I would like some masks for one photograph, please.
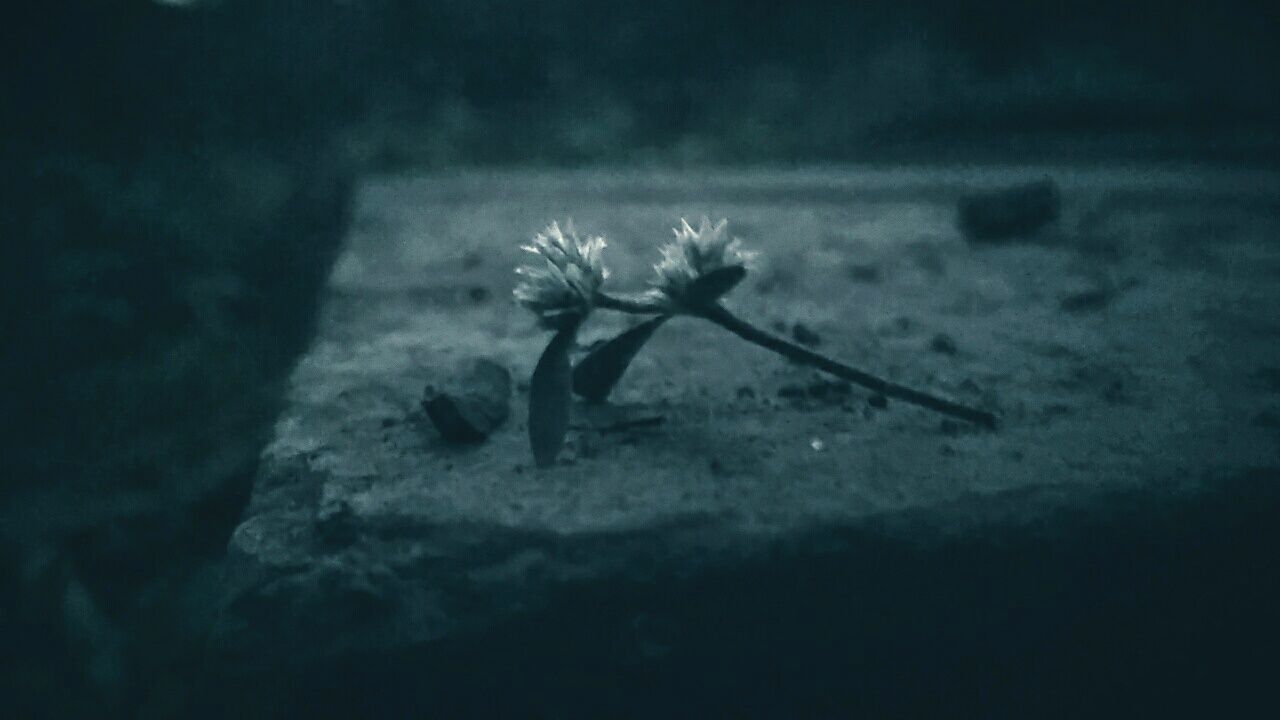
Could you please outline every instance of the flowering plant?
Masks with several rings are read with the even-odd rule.
[[[568,429],[572,392],[590,401],[603,402],[641,348],[660,326],[675,315],[693,316],[712,322],[750,342],[869,389],[882,397],[902,400],[993,429],[997,419],[992,413],[972,408],[884,380],[765,331],[727,311],[718,301],[744,279],[755,254],[742,250],[740,241],[726,233],[727,220],[713,224],[705,216],[696,230],[682,219],[673,241],[661,248],[662,260],[654,266],[656,277],[650,291],[629,297],[606,293],[602,288],[608,275],[601,256],[606,243],[602,237],[580,238],[570,222],[563,230],[554,222],[525,248],[543,261],[516,269],[522,278],[513,292],[517,301],[535,313],[541,325],[556,332],[535,367],[530,383],[528,428],[535,463],[542,467],[553,465]],[[650,317],[592,351],[573,368],[568,358],[579,328],[595,307]]]
[[[523,277],[514,290],[516,300],[536,314],[541,324],[553,330],[579,323],[589,314],[595,303],[597,292],[609,273],[604,267],[601,255],[606,244],[603,237],[579,238],[571,221],[563,231],[557,222],[553,222],[543,232],[536,235],[530,245],[521,248],[539,257],[544,262],[520,267],[515,271]]]
[[[653,285],[671,311],[685,310],[695,312],[700,307],[726,293],[744,277],[754,254],[741,250],[740,241],[726,233],[727,220],[722,220],[713,226],[705,216],[696,232],[683,218],[680,227],[674,229],[675,241],[661,248],[662,260],[654,266],[657,277]],[[721,277],[723,281],[707,288],[708,277]]]

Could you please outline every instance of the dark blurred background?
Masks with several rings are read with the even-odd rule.
[[[0,27],[0,148],[4,235],[0,260],[0,384],[5,460],[0,489],[0,688],[19,716],[153,713],[182,707],[184,679],[199,673],[201,635],[218,581],[217,558],[248,496],[258,453],[278,408],[285,374],[308,338],[320,284],[345,228],[354,180],[364,172],[485,164],[742,164],[1144,160],[1273,164],[1280,149],[1280,8],[1246,0],[1041,3],[1007,0],[819,2],[492,0],[206,0],[56,0],[7,4]]]
[[[1275,41],[1280,15],[1272,5],[1248,1],[1039,3],[1008,0],[817,2],[653,2],[325,0],[119,2],[53,2],[6,24],[5,139],[26,145],[34,140],[129,157],[151,149],[217,141],[273,145],[312,133],[332,139],[358,160],[382,166],[462,163],[623,161],[774,162],[953,157],[980,152],[1058,157],[1083,150],[1160,158],[1214,153],[1253,158],[1275,149],[1280,94]]]

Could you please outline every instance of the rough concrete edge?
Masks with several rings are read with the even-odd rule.
[[[1157,513],[1226,490],[1212,477],[1197,479],[1165,479],[1118,488],[1094,489],[1049,485],[990,494],[974,493],[943,505],[894,510],[776,535],[751,534],[732,522],[706,517],[680,519],[634,531],[566,535],[465,523],[417,527],[421,538],[434,544],[438,551],[408,567],[390,568],[378,559],[378,551],[412,536],[413,528],[394,528],[391,540],[372,529],[346,549],[290,568],[275,567],[246,552],[235,552],[233,576],[212,641],[215,652],[232,659],[245,674],[271,669],[292,671],[341,658],[427,647],[446,638],[463,637],[540,610],[561,591],[586,584],[615,584],[626,587],[693,576],[709,568],[730,569],[767,556],[782,561],[801,552],[846,553],[871,540],[929,550],[1013,528],[1029,537],[1070,543],[1082,520],[1090,526],[1106,525],[1137,511]],[[305,530],[309,520],[302,516],[284,521]],[[1265,468],[1242,478],[1265,481]]]

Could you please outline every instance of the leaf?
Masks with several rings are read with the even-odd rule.
[[[685,296],[686,302],[695,306],[708,304],[714,302],[734,288],[745,278],[747,271],[743,265],[733,265],[714,270],[699,277],[690,282],[686,289]]]
[[[591,402],[601,402],[606,399],[635,356],[657,328],[671,316],[661,315],[650,319],[625,331],[590,353],[579,362],[573,371],[573,391]]]
[[[575,339],[577,327],[575,323],[556,333],[540,357],[530,381],[528,426],[531,448],[537,467],[547,467],[553,465],[566,435],[569,423],[571,395],[571,371],[568,352]]]

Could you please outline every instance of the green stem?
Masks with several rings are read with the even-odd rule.
[[[716,302],[702,307],[698,316],[710,321],[732,332],[747,341],[801,363],[809,365],[888,397],[894,398],[949,415],[992,429],[996,428],[997,418],[993,413],[972,408],[952,402],[903,386],[892,383],[837,361],[764,331],[737,317]]]

